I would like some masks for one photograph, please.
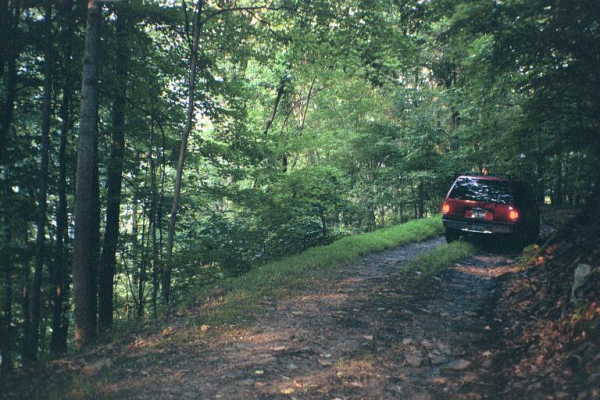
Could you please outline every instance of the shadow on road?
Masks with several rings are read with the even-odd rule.
[[[519,256],[522,251],[523,246],[508,238],[502,238],[490,236],[467,236],[462,238],[474,245],[482,251],[504,256],[513,257]]]

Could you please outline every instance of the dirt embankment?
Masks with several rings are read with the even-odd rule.
[[[596,207],[589,207],[554,233],[538,251],[532,251],[525,255],[524,268],[518,273],[501,280],[502,296],[495,311],[497,318],[502,319],[499,351],[494,359],[496,367],[494,376],[504,381],[503,389],[498,395],[498,399],[525,398],[536,400],[566,399],[583,400],[600,399],[600,213]],[[552,216],[559,221],[564,218],[559,213],[574,214],[571,210],[560,210]]]

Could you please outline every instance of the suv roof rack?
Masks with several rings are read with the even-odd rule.
[[[459,177],[460,176],[481,177],[485,177],[502,179],[511,180],[515,180],[516,178],[515,176],[507,174],[506,175],[498,174],[489,174],[470,172],[465,172],[461,173],[456,173],[455,175],[455,179]]]

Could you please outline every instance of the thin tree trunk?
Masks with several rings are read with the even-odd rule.
[[[271,116],[267,122],[263,134],[266,135],[270,129],[274,120],[276,116],[279,105],[283,96],[285,92],[286,76],[283,76],[280,80],[277,91],[277,95],[274,104],[273,110]]]
[[[58,160],[59,166],[58,189],[58,203],[56,215],[56,258],[51,272],[52,288],[51,296],[52,302],[52,335],[50,345],[51,354],[60,355],[67,351],[68,318],[66,314],[68,302],[68,286],[66,282],[68,274],[66,244],[68,237],[67,186],[66,161],[66,150],[69,133],[72,127],[71,108],[73,93],[73,86],[71,82],[71,72],[69,69],[64,80],[62,101],[60,111],[61,122]],[[73,4],[71,0],[67,0],[62,5],[61,12],[61,19],[64,29],[62,36],[63,50],[64,48],[63,61],[68,66],[72,52],[71,40],[73,40],[73,27],[72,8]]]
[[[77,163],[75,219],[75,233],[73,263],[75,314],[75,340],[79,346],[84,346],[94,341],[97,334],[96,306],[97,302],[96,277],[99,229],[97,170],[97,126],[98,116],[97,69],[98,65],[99,27],[101,20],[100,6],[93,0],[89,0],[88,4],[86,33],[82,79],[82,94],[80,118],[80,129],[77,148],[78,157]]]
[[[147,248],[146,244],[147,236],[145,220],[144,216],[145,212],[144,207],[141,214],[142,226],[142,232],[140,244],[141,250],[138,267],[138,279],[136,316],[138,319],[142,319],[144,315],[145,311],[145,285],[147,278],[147,270],[146,266],[147,258]]]
[[[18,76],[17,73],[17,64],[18,54],[14,46],[8,46],[8,56],[6,62],[6,70],[5,87],[4,92],[6,93],[2,109],[2,117],[0,120],[0,165],[6,164],[7,153],[6,148],[7,143],[14,116],[14,108],[17,92],[16,92]],[[15,26],[18,22],[14,22]],[[15,12],[19,12],[17,9]]]
[[[166,165],[167,165],[165,152],[166,144],[166,137],[164,131],[161,130],[161,157],[159,165],[160,165],[160,186],[158,198],[157,213],[158,246],[158,249],[164,249],[164,229],[163,220],[164,212],[163,207],[165,203],[165,194],[166,172]],[[162,282],[162,276],[164,272],[160,267],[164,261],[164,254],[161,250],[157,250],[158,256],[160,263],[157,267],[157,271],[159,282]],[[157,290],[158,292],[158,285]]]
[[[198,0],[196,6],[193,33],[193,39],[190,58],[190,70],[188,80],[188,99],[185,130],[182,135],[177,166],[174,192],[172,202],[168,228],[166,265],[163,274],[163,302],[168,305],[171,299],[171,286],[172,260],[174,241],[175,229],[182,183],[183,169],[187,152],[187,143],[195,121],[195,102],[197,78],[198,61],[199,39],[201,28],[201,16],[204,5],[204,0]]]
[[[20,13],[18,6],[12,11],[7,0],[1,0],[0,5],[0,44],[2,49],[0,63],[0,71],[4,84],[4,96],[0,111],[0,169],[8,164],[8,152],[10,133],[13,121],[15,103],[17,96],[17,60],[19,55],[16,46],[7,45],[9,38],[13,37],[18,25],[18,20]],[[2,302],[2,318],[0,322],[0,354],[2,358],[0,373],[4,374],[10,372],[13,367],[13,353],[15,345],[15,332],[13,328],[13,267],[12,253],[10,249],[13,244],[13,236],[9,219],[10,214],[7,206],[11,198],[12,190],[9,185],[2,181],[7,178],[0,173],[0,217],[4,214],[4,218],[0,220],[2,224],[2,242],[0,246],[7,250],[6,255],[0,258],[0,264],[4,280],[2,290],[3,297]]]
[[[12,310],[13,300],[12,263],[10,250],[5,257],[0,258],[0,262],[2,266],[3,276],[4,280],[3,285],[3,312],[0,327],[0,354],[2,359],[0,375],[5,374],[11,371],[13,367],[13,359],[14,331],[12,327],[13,317],[13,308]],[[4,221],[3,238],[4,243],[12,243],[12,234],[9,221]]]
[[[158,220],[158,193],[156,171],[156,161],[154,157],[155,143],[155,135],[154,122],[153,120],[150,132],[150,149],[148,155],[150,166],[151,192],[150,219],[150,234],[152,245],[152,253],[151,257],[152,271],[152,299],[151,297],[153,317],[157,319],[157,304],[159,284],[159,274],[158,267],[159,263],[158,256],[157,228]]]
[[[99,287],[99,324],[100,330],[106,330],[111,328],[113,323],[113,312],[114,278],[116,270],[116,253],[119,237],[119,223],[121,199],[123,162],[125,142],[125,113],[127,90],[127,78],[129,53],[127,43],[127,29],[129,22],[129,14],[127,9],[120,6],[117,10],[116,34],[117,38],[116,83],[116,91],[113,106],[113,125],[111,149],[111,155],[108,163],[106,225],[100,264]]]
[[[46,245],[47,195],[49,164],[49,139],[51,104],[52,76],[51,71],[51,16],[52,12],[51,3],[47,0],[45,7],[45,34],[47,42],[44,51],[45,55],[44,78],[41,118],[41,158],[38,179],[38,206],[35,261],[34,273],[30,292],[29,317],[30,323],[25,334],[25,344],[23,358],[26,365],[37,359],[39,348],[41,308],[41,290],[42,276],[46,255]]]
[[[140,252],[140,248],[138,236],[139,236],[138,213],[138,193],[136,190],[132,203],[133,203],[131,216],[132,238],[131,262],[130,285],[130,290],[134,305],[134,313],[137,315],[139,301],[138,296],[139,292],[136,287],[136,276],[135,272]],[[139,157],[139,153],[138,153],[135,160],[137,165],[140,165]]]
[[[304,129],[305,123],[306,118],[311,98],[313,91],[314,85],[316,81],[316,76],[312,81],[308,92],[306,102],[302,116],[301,124],[299,128],[301,132]]]
[[[423,218],[424,216],[424,195],[423,182],[419,180],[418,187],[418,213],[417,217],[419,218]]]
[[[404,203],[401,202],[399,208],[400,218],[400,222],[403,223],[405,222],[404,215]]]
[[[10,36],[9,23],[9,11],[8,0],[0,0],[0,49],[8,49],[8,41]],[[5,69],[5,59],[6,55],[4,51],[0,51],[0,79],[3,77]]]
[[[22,331],[27,338],[27,333],[31,331],[31,313],[29,312],[31,300],[31,296],[30,292],[31,286],[31,269],[30,256],[20,259],[21,274],[19,282],[21,286],[17,287],[21,294],[20,303],[22,310],[23,319],[22,324]],[[29,244],[29,230],[30,228],[29,224],[25,224],[23,230],[17,232],[21,239],[23,248],[28,248]],[[26,340],[21,340],[20,355],[26,355],[29,351],[27,348],[28,344]],[[34,198],[35,194],[31,194],[31,198]]]
[[[67,264],[66,244],[68,231],[67,197],[66,162],[66,155],[67,137],[71,128],[70,117],[70,107],[72,92],[67,82],[63,92],[63,98],[61,108],[61,116],[62,120],[59,149],[59,156],[58,205],[56,217],[57,232],[56,233],[56,257],[52,274],[52,282],[53,286],[52,295],[53,313],[52,328],[51,351],[54,354],[62,354],[66,352],[67,348],[67,326],[64,325],[65,317],[65,307],[68,299],[66,291],[69,289],[66,284]]]

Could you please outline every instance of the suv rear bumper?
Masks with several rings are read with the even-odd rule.
[[[513,233],[515,228],[514,224],[496,223],[478,220],[466,220],[450,219],[443,217],[443,224],[446,229],[450,229],[465,232],[483,234],[509,234]]]

